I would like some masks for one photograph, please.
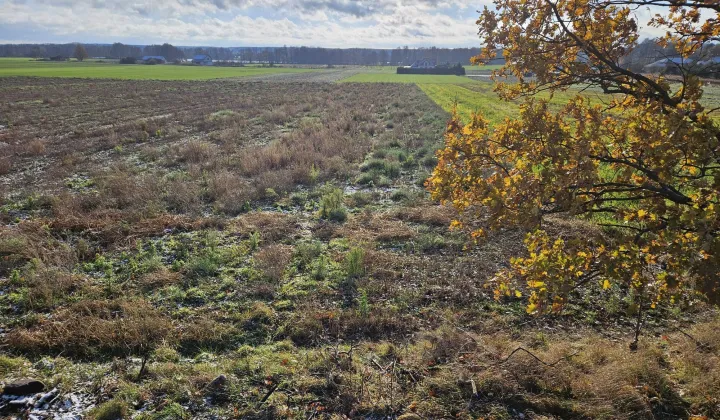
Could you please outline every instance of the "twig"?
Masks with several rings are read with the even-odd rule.
[[[274,384],[261,400],[260,402],[260,406],[261,405],[267,401],[272,394],[276,391],[279,386],[279,384]]]
[[[529,355],[537,361],[542,364],[549,367],[553,367],[562,361],[576,356],[579,352],[574,353],[563,357],[552,363],[547,363],[528,350],[522,347],[519,347],[514,350],[503,360],[497,363],[498,365],[506,362],[514,355],[518,352],[522,351]]]
[[[674,326],[673,329],[679,332],[683,335],[691,340],[696,344],[697,348],[703,351],[709,352],[713,351],[709,344],[703,342],[697,339],[688,333],[684,331],[678,327]]]

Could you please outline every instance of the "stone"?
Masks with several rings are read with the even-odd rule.
[[[222,391],[226,387],[227,381],[227,377],[224,375],[220,375],[214,379],[208,386],[211,391]]]
[[[25,379],[17,381],[6,384],[3,390],[3,394],[8,395],[31,395],[42,392],[46,386],[40,381],[31,379]]]
[[[226,401],[228,397],[227,392],[227,384],[228,380],[225,375],[220,375],[209,383],[207,387],[209,400],[214,403],[220,403]]]

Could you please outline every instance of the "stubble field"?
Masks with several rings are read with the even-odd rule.
[[[528,316],[520,298],[497,303],[483,284],[512,256],[521,254],[523,231],[503,231],[479,245],[470,244],[463,233],[448,230],[453,212],[431,201],[421,186],[434,166],[448,116],[442,88],[473,90],[447,85],[320,83],[316,81],[122,81],[14,77],[0,79],[0,382],[29,377],[40,379],[58,395],[47,407],[23,408],[0,402],[0,415],[21,417],[24,411],[45,419],[67,414],[97,418],[406,418],[686,418],[692,414],[718,415],[720,335],[715,314],[701,304],[682,312],[651,312],[639,351],[628,350],[633,323],[622,290],[601,291],[601,286],[579,293],[563,314],[549,319]],[[581,236],[589,226],[559,217],[551,228]],[[601,292],[610,304],[595,301]]]

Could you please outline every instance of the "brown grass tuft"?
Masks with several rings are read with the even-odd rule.
[[[274,282],[281,280],[285,270],[292,258],[293,252],[293,247],[285,245],[274,244],[263,248],[256,252],[253,257],[256,265],[264,274],[268,279]]]
[[[139,355],[145,354],[164,341],[171,338],[173,329],[170,320],[161,314],[148,303],[143,300],[86,300],[55,311],[51,317],[44,319],[29,329],[18,328],[10,332],[6,340],[14,350],[27,354],[41,354],[47,352],[62,352],[65,356],[72,357],[86,358],[109,354],[118,356]]]

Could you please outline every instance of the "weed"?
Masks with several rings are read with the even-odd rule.
[[[367,290],[361,288],[358,300],[358,310],[361,317],[367,317],[370,313],[370,306],[368,297]]]
[[[216,275],[221,266],[222,260],[221,255],[215,248],[205,248],[191,256],[185,267],[188,273],[188,274],[196,278],[201,277],[210,277]]]
[[[308,267],[311,263],[313,261],[321,255],[323,251],[323,246],[321,242],[316,241],[307,242],[299,243],[295,248],[295,253],[298,260],[298,264],[301,268]]]
[[[312,275],[313,279],[318,280],[318,281],[323,280],[327,278],[329,273],[329,262],[326,257],[321,255],[320,257],[316,259],[313,266]]]
[[[320,218],[342,223],[347,219],[347,212],[343,204],[344,198],[343,191],[338,188],[326,187],[320,201]]]
[[[251,232],[248,237],[248,244],[250,251],[254,251],[257,250],[261,242],[261,235],[259,231],[254,231],[256,232]]]
[[[345,259],[345,268],[347,275],[351,278],[355,278],[360,277],[365,274],[365,249],[358,247],[354,247],[346,254]]]
[[[319,168],[313,163],[311,166],[309,173],[309,180],[311,185],[317,184],[316,183],[321,173]]]

